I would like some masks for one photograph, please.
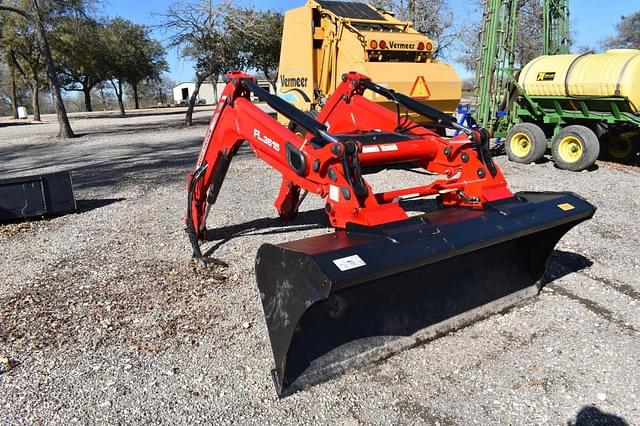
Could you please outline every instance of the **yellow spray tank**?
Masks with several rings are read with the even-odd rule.
[[[519,82],[527,95],[533,96],[608,97],[619,96],[626,97],[633,112],[638,112],[640,108],[640,50],[632,49],[613,49],[601,54],[564,55],[544,56],[538,57],[526,65],[520,73]]]
[[[557,166],[564,169],[578,171],[590,168],[601,154],[612,160],[636,163],[640,158],[640,49],[613,49],[601,54],[592,53],[548,56],[541,56],[528,63],[521,71],[518,78],[519,96],[510,113],[511,126],[506,138],[505,147],[507,154],[512,161],[527,163],[539,161],[549,147]]]
[[[375,9],[367,4],[337,1],[309,0],[305,6],[290,10],[285,14],[277,91],[278,95],[303,111],[319,110],[325,99],[330,96],[341,81],[342,74],[351,71],[362,73],[383,86],[409,95],[441,110],[452,113],[460,101],[462,82],[451,65],[436,62],[433,58],[434,42],[414,29],[411,23],[397,20],[392,14]],[[395,108],[387,99],[373,93],[368,93],[369,98],[390,108]]]

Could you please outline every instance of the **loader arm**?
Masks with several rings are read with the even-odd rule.
[[[275,203],[279,216],[286,221],[296,216],[301,190],[317,195],[326,200],[326,210],[331,226],[344,229],[349,223],[365,226],[374,226],[405,219],[407,215],[398,201],[404,197],[438,196],[443,204],[479,208],[485,203],[512,196],[500,171],[492,164],[487,164],[479,153],[479,133],[473,132],[449,140],[439,137],[436,133],[404,119],[401,130],[397,114],[362,97],[364,91],[375,87],[368,78],[356,73],[345,74],[342,82],[321,113],[318,121],[275,96],[258,87],[251,76],[237,72],[228,74],[228,81],[210,123],[194,173],[189,176],[187,225],[196,257],[200,257],[197,241],[206,238],[206,221],[210,207],[215,203],[232,157],[242,142],[248,142],[255,154],[282,175],[281,191]],[[363,175],[368,169],[392,166],[396,164],[408,164],[443,177],[428,184],[387,192],[375,193]],[[301,135],[282,125],[250,101],[251,91],[308,133]],[[374,129],[367,133],[360,129]]]

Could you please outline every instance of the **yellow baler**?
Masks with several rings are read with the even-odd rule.
[[[413,28],[411,23],[397,20],[392,14],[378,10],[366,4],[337,1],[309,0],[305,6],[290,10],[285,14],[277,93],[282,98],[304,111],[317,111],[341,82],[341,76],[346,72],[355,71],[366,75],[383,86],[411,96],[441,110],[452,113],[460,101],[462,83],[456,72],[450,65],[433,60],[434,42]],[[371,99],[395,110],[394,105],[382,96],[371,94]],[[423,121],[411,114],[410,118]]]

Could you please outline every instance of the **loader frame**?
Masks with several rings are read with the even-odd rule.
[[[194,173],[189,176],[187,226],[196,258],[202,258],[196,241],[206,237],[206,220],[211,206],[215,203],[231,159],[242,142],[248,142],[257,156],[282,174],[281,189],[275,203],[279,216],[287,221],[296,216],[302,191],[318,195],[327,201],[325,209],[332,227],[344,228],[350,223],[366,226],[374,226],[405,219],[407,215],[399,204],[400,199],[436,196],[444,206],[481,208],[484,203],[512,196],[502,174],[492,161],[488,148],[488,135],[481,131],[464,128],[448,115],[409,97],[377,85],[361,74],[351,73],[343,75],[342,82],[315,119],[258,86],[252,76],[232,71],[211,121]],[[420,167],[442,177],[424,185],[376,194],[363,177],[368,167],[393,165]],[[465,132],[455,138],[445,139],[407,119],[401,113],[401,107],[425,116],[440,126],[459,128]],[[251,92],[303,129],[306,134],[296,133],[279,123],[250,101]],[[392,100],[397,106],[396,113],[364,98],[364,90],[371,90]],[[381,130],[367,134],[356,133],[363,128]]]

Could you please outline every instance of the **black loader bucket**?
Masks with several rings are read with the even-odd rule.
[[[259,250],[256,262],[256,274],[275,362],[273,377],[279,397],[311,384],[319,383],[349,368],[387,357],[396,351],[441,335],[508,307],[539,292],[546,261],[560,238],[575,225],[594,216],[595,207],[573,193],[544,193],[522,192],[512,198],[488,204],[481,210],[449,208],[373,228],[359,227],[278,245],[263,244]]]

